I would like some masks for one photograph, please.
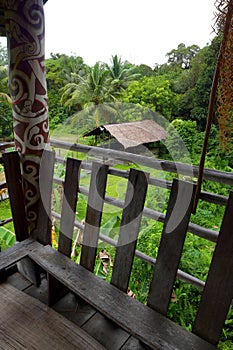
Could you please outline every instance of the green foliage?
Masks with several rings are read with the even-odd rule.
[[[198,130],[204,131],[208,109],[208,105],[213,76],[221,38],[216,37],[211,43],[202,49],[195,45],[187,46],[181,44],[167,54],[168,62],[161,65],[157,65],[154,70],[145,65],[135,66],[123,61],[116,55],[111,57],[111,64],[97,63],[92,67],[88,67],[80,57],[57,54],[46,60],[49,95],[50,125],[52,130],[60,123],[65,123],[72,133],[82,134],[102,123],[112,123],[139,120],[143,118],[142,114],[136,107],[132,109],[132,105],[158,112],[170,120],[177,119],[196,121]],[[130,105],[129,112],[125,107],[123,113],[115,113],[112,103],[123,102]],[[58,100],[61,97],[62,109]]]
[[[177,66],[180,68],[185,69],[189,69],[191,64],[192,60],[198,52],[200,49],[198,45],[194,45],[186,47],[185,44],[182,43],[178,45],[177,49],[174,49],[168,53],[167,54],[168,59],[168,63],[172,65],[173,66]]]
[[[3,220],[8,219],[12,217],[12,215],[10,207],[9,199],[5,199],[7,200],[0,201],[0,219]],[[12,232],[14,232],[14,229],[13,222],[10,222],[3,226],[7,229]]]
[[[184,160],[188,153],[192,160],[193,158],[201,154],[202,141],[203,135],[197,131],[197,126],[195,121],[187,120],[187,121],[180,119],[174,119],[170,124],[167,129],[168,135],[164,143],[167,148],[172,155],[174,160]]]
[[[11,107],[11,100],[9,96],[8,81],[7,55],[7,51],[5,47],[3,47],[0,43],[0,140],[8,140],[12,138],[13,134],[13,121]]]
[[[50,130],[53,131],[57,126],[65,121],[69,115],[68,110],[68,109],[62,106],[60,100],[61,96],[59,90],[55,87],[53,87],[48,90],[49,119],[50,123]]]
[[[16,239],[15,235],[11,231],[4,227],[0,227],[0,246],[1,250],[4,250],[11,246],[15,243]]]
[[[7,67],[8,63],[8,57],[7,48],[0,43],[0,66],[2,66]]]
[[[119,98],[124,95],[124,92],[129,85],[132,81],[137,79],[140,77],[140,73],[136,73],[136,67],[132,65],[131,67],[127,62],[123,63],[120,58],[116,55],[111,57],[111,65],[106,67],[108,71],[110,78],[110,91],[111,89],[113,95]]]
[[[68,56],[64,54],[51,54],[51,58],[46,60],[46,73],[48,88],[52,88],[56,87],[58,89],[62,87],[67,83],[78,82],[80,77],[85,75],[87,70],[88,70],[88,66],[84,64],[83,59],[78,56]]]
[[[157,112],[170,119],[172,112],[173,105],[175,98],[175,96],[171,89],[171,85],[169,81],[165,78],[156,76],[151,77],[144,77],[137,81],[132,82],[129,86],[127,90],[127,96],[125,99],[126,102],[142,105],[141,106],[149,108],[153,111]]]
[[[13,136],[13,120],[11,107],[6,103],[4,102],[0,103],[0,140],[6,140],[4,141],[11,140],[12,140]]]
[[[149,77],[155,75],[155,73],[152,68],[147,65],[143,64],[139,64],[141,65],[135,67],[135,71],[139,74],[140,74],[141,78],[143,76]]]

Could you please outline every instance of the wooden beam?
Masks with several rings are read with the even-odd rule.
[[[193,333],[197,334],[213,344],[217,344],[233,297],[233,227],[232,223],[233,213],[233,192],[231,192],[229,197],[228,204],[226,208],[223,220],[215,250],[213,256],[209,272],[204,289],[193,329]]]
[[[91,180],[89,191],[88,201],[86,215],[84,230],[83,235],[83,239],[81,255],[80,264],[86,268],[90,271],[93,271],[94,269],[96,254],[98,243],[100,227],[102,215],[105,196],[106,185],[107,183],[108,167],[109,166],[93,162]]]
[[[8,186],[8,190],[11,208],[16,238],[19,242],[29,237],[28,226],[25,209],[25,203],[23,190],[22,185],[22,177],[21,172],[18,152],[13,152],[5,153],[2,155],[3,159],[5,172],[6,180]]]
[[[192,208],[194,196],[194,184],[174,179],[168,206],[160,244],[154,270],[153,277],[148,298],[148,306],[161,313],[162,314],[166,315],[172,292],[182,252]]]
[[[126,293],[127,291],[135,252],[141,221],[147,190],[149,174],[131,168],[129,176],[127,190],[125,200],[125,206],[122,214],[122,218],[118,241],[114,261],[114,266],[111,281],[111,283]]]
[[[66,165],[66,172],[64,186],[64,192],[63,196],[61,217],[58,246],[58,250],[70,258],[72,247],[72,241],[76,211],[77,199],[78,197],[79,181],[81,162],[80,160],[69,158],[68,157]]]

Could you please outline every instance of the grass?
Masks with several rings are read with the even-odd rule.
[[[12,214],[10,208],[9,199],[0,202],[0,221],[7,219],[12,217]],[[9,224],[4,225],[5,228],[13,232],[14,232],[14,229],[13,222],[7,223]]]

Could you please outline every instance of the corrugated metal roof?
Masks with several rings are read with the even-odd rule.
[[[101,127],[102,127],[106,130],[123,145],[125,149],[130,147],[134,147],[142,144],[149,143],[162,140],[166,138],[167,134],[166,130],[153,120],[141,120],[143,121],[130,122],[126,123],[102,125],[102,126],[93,130],[90,132],[85,134],[84,136],[89,136],[98,134],[102,134]]]

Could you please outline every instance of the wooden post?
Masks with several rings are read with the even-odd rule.
[[[48,142],[49,127],[48,120],[47,90],[45,72],[45,59],[44,38],[45,30],[44,21],[43,0],[32,0],[22,1],[15,0],[4,2],[4,8],[6,32],[8,43],[9,71],[9,88],[12,101],[12,108],[14,124],[14,135],[16,150],[19,151],[23,184],[24,203],[26,214],[26,218],[28,225],[28,232],[32,235],[37,229],[39,207],[41,206],[41,198],[39,188],[40,164],[44,150]],[[29,260],[24,259],[18,265],[18,269],[30,280],[37,285],[41,282],[35,265]]]
[[[16,148],[20,155],[22,170],[25,203],[27,219],[29,226],[29,233],[36,227],[38,214],[39,188],[39,177],[40,163],[43,152],[48,142],[48,135],[49,131],[48,120],[47,91],[45,73],[45,64],[44,35],[45,29],[44,23],[43,0],[28,0],[26,1],[5,1],[5,13],[6,33],[8,41],[9,71],[9,87],[12,100],[12,105],[14,124],[14,135]]]

